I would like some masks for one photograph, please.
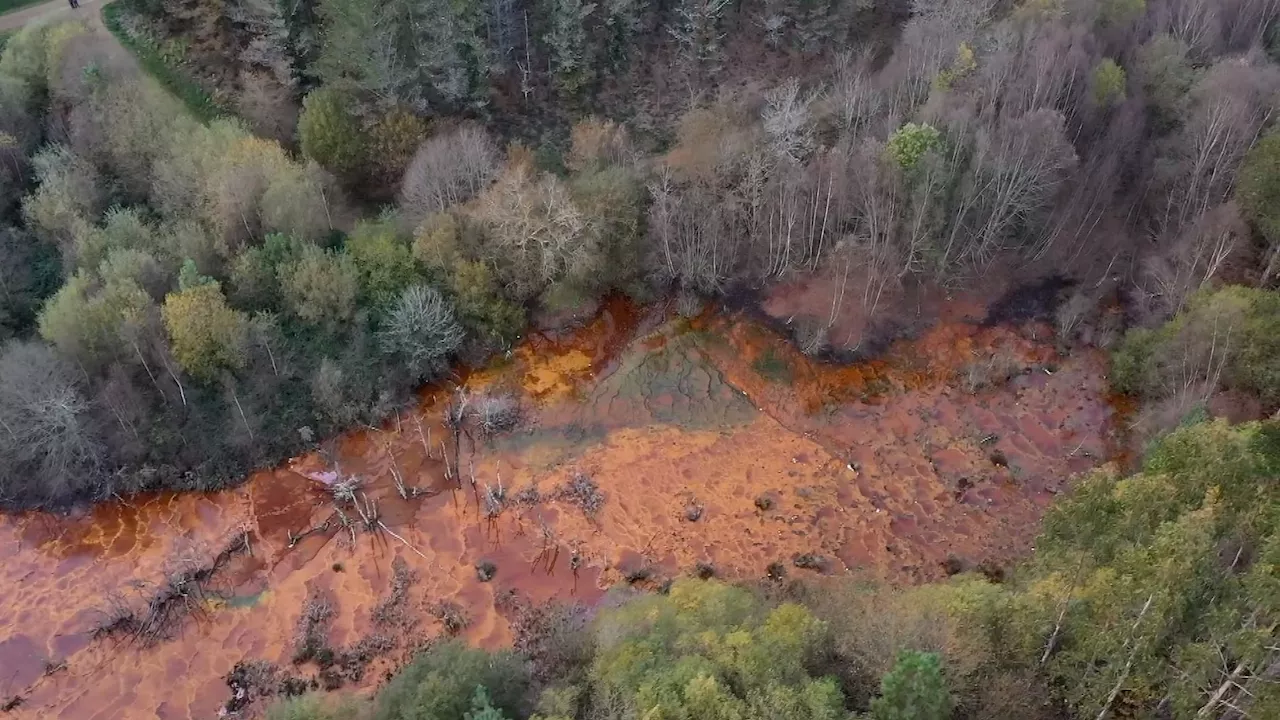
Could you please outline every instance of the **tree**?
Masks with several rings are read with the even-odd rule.
[[[939,657],[936,653],[926,653],[907,651],[902,654],[894,667],[883,679],[879,697],[872,701],[871,713],[875,720],[945,720],[950,717],[950,700]]]
[[[942,143],[941,133],[935,128],[927,124],[907,123],[891,135],[886,145],[886,152],[903,170],[909,170],[914,168],[922,156],[938,147]]]
[[[309,323],[332,327],[351,318],[355,310],[360,278],[348,254],[328,251],[314,245],[304,245],[295,259],[278,266],[277,272],[286,305],[294,315]]]
[[[205,380],[213,379],[222,369],[234,369],[242,366],[245,358],[245,335],[247,319],[243,313],[228,307],[219,285],[211,281],[198,284],[167,295],[162,311],[165,325],[170,337],[175,357],[184,370],[194,377]]]
[[[390,302],[399,296],[402,290],[418,278],[410,245],[400,237],[392,223],[364,221],[359,224],[348,238],[345,247],[360,280],[362,298],[367,305],[378,305]]]
[[[537,295],[550,284],[567,276],[586,277],[589,269],[597,268],[602,255],[595,236],[584,232],[587,220],[573,201],[568,188],[558,178],[546,173],[540,175],[526,164],[519,164],[508,169],[481,198],[475,212],[496,247],[491,260],[498,264],[499,274],[517,299],[525,300]]]
[[[460,641],[454,640],[440,643],[421,653],[379,692],[375,702],[374,720],[456,720],[465,716],[472,706],[478,688],[485,688],[490,706],[508,717],[515,717],[528,683],[528,676],[523,664],[508,651],[492,654],[469,648]]]
[[[506,716],[499,710],[493,707],[488,691],[482,686],[477,686],[471,702],[471,709],[464,716],[464,720],[506,720]]]
[[[565,94],[572,96],[582,91],[591,80],[592,60],[589,51],[585,24],[588,17],[597,7],[597,3],[587,3],[582,0],[554,0],[550,12],[550,29],[544,39],[551,52],[551,67],[557,84]]]
[[[349,180],[353,180],[366,170],[369,162],[366,135],[354,111],[353,98],[344,91],[330,87],[324,87],[309,93],[303,101],[303,107],[298,124],[298,135],[302,151],[309,157],[336,174]]]
[[[498,151],[484,130],[471,125],[466,125],[454,131],[437,135],[423,142],[414,155],[405,173],[401,188],[401,206],[407,219],[415,225],[434,213],[442,212],[475,196],[487,187],[498,171],[499,159]]]
[[[711,581],[676,581],[668,596],[637,596],[620,607],[600,612],[596,627],[597,652],[589,675],[595,695],[628,715],[683,718],[769,717],[802,720],[835,720],[845,716],[843,697],[833,678],[814,678],[806,669],[826,630],[807,610],[791,603],[769,609],[748,591]]]
[[[1280,131],[1273,130],[1261,139],[1249,152],[1241,169],[1236,190],[1236,196],[1246,217],[1266,240],[1268,248],[1263,259],[1260,285],[1266,285],[1280,268]]]
[[[1103,108],[1108,108],[1123,102],[1126,96],[1126,71],[1112,59],[1108,58],[1103,60],[1095,66],[1092,79],[1093,87],[1092,92],[1094,103]]]
[[[34,505],[45,502],[71,500],[86,492],[95,499],[101,492],[100,481],[105,462],[105,452],[93,428],[89,404],[76,385],[77,371],[48,346],[40,343],[9,342],[0,351],[0,463],[7,469],[0,478],[0,501],[10,504]]]
[[[447,360],[459,346],[463,337],[462,331],[455,321],[452,307],[435,288],[420,284],[405,288],[384,319],[379,337],[384,352],[394,355],[403,361],[415,379],[429,379],[445,367]]]

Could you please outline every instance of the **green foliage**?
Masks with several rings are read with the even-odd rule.
[[[742,717],[803,718],[843,718],[843,698],[837,684],[831,678],[815,678],[806,670],[825,632],[825,626],[799,605],[785,604],[771,610],[748,591],[715,582],[678,581],[665,596],[638,596],[619,608],[603,611],[597,621],[597,655],[590,673],[595,692],[601,697],[615,697],[633,712],[649,717],[698,719]]]
[[[525,312],[522,307],[503,298],[492,271],[484,262],[460,260],[455,262],[449,275],[449,284],[454,296],[458,319],[469,335],[492,347],[509,347],[523,330],[526,324]]]
[[[1124,101],[1126,94],[1126,75],[1125,70],[1110,58],[1105,58],[1095,66],[1092,79],[1092,92],[1094,101],[1099,107],[1108,108],[1114,106]]]
[[[477,689],[483,687],[488,706],[505,717],[517,717],[528,682],[527,672],[522,662],[509,652],[490,653],[470,648],[460,641],[447,641],[435,645],[421,653],[384,688],[377,695],[373,720],[458,720],[474,709],[473,702],[477,697]]]
[[[298,137],[303,152],[326,168],[343,177],[352,178],[364,170],[369,159],[364,130],[354,112],[354,100],[349,94],[340,90],[326,87],[312,92],[304,99],[302,111],[298,123]]]
[[[278,277],[279,268],[295,259],[301,251],[302,244],[280,232],[267,235],[262,245],[248,248],[236,258],[232,266],[230,279],[231,289],[229,296],[235,306],[249,311],[278,310],[284,305]]]
[[[302,320],[312,324],[334,326],[351,318],[355,311],[359,284],[359,274],[347,253],[327,251],[315,245],[304,245],[295,259],[278,266],[277,272],[286,307]]]
[[[1136,329],[1129,332],[1112,357],[1112,383],[1120,390],[1152,399],[1169,398],[1189,383],[1211,383],[1218,380],[1226,386],[1254,394],[1270,405],[1280,403],[1280,293],[1230,285],[1217,291],[1203,291],[1193,296],[1185,310],[1157,329]]]
[[[898,166],[906,170],[912,169],[926,153],[940,146],[942,140],[941,133],[931,125],[911,122],[905,124],[891,135],[886,145],[886,151]]]
[[[266,720],[354,720],[361,716],[359,704],[353,698],[344,698],[337,700],[316,694],[308,694],[277,702],[267,709]]]
[[[1146,11],[1146,0],[1102,0],[1098,6],[1098,22],[1105,27],[1122,27],[1132,22],[1143,15]]]
[[[126,28],[125,18],[131,12],[127,3],[117,2],[102,7],[103,23],[122,45],[133,53],[144,70],[181,101],[194,118],[205,123],[231,114],[217,102],[177,64],[171,54],[166,54],[164,47],[157,39],[148,35],[131,33]]]
[[[950,699],[938,654],[908,651],[901,654],[894,668],[883,678],[880,695],[871,704],[871,715],[876,720],[945,720],[950,717]]]
[[[345,248],[360,279],[361,297],[364,304],[373,306],[385,304],[397,298],[402,290],[416,280],[418,276],[413,256],[408,242],[402,239],[391,222],[366,222],[359,223],[348,239]]]
[[[464,720],[508,720],[506,716],[498,709],[493,706],[487,690],[484,686],[477,686],[471,702],[471,709],[464,716]]]
[[[1272,246],[1280,243],[1280,130],[1274,129],[1257,142],[1248,154],[1237,181],[1236,196],[1246,216]]]
[[[1179,428],[1153,445],[1140,473],[1123,479],[1101,471],[1090,477],[1048,513],[1027,594],[1039,598],[1047,625],[1069,597],[1061,638],[1047,668],[1069,702],[1083,715],[1093,716],[1105,707],[1117,685],[1130,707],[1153,708],[1164,698],[1172,698],[1175,717],[1193,717],[1209,698],[1200,689],[1221,684],[1221,658],[1229,654],[1246,670],[1264,661],[1264,645],[1280,615],[1274,560],[1269,554],[1278,544],[1277,490],[1272,478],[1280,460],[1274,423],[1230,427],[1220,421]],[[1230,688],[1225,699],[1246,697],[1238,688]],[[1250,552],[1258,553],[1252,561],[1242,559]]]

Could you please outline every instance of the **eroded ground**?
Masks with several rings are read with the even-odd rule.
[[[374,686],[417,645],[451,628],[479,646],[509,645],[519,608],[554,598],[591,604],[616,582],[656,583],[706,562],[724,577],[760,579],[774,562],[789,573],[867,571],[892,581],[915,582],[943,576],[947,561],[1004,563],[1027,552],[1046,504],[1077,474],[1111,454],[1111,410],[1106,401],[1103,358],[1089,352],[1058,358],[1046,326],[982,328],[971,322],[947,321],[914,341],[897,343],[882,360],[846,367],[815,365],[766,329],[740,318],[705,317],[690,321],[613,302],[590,327],[567,338],[534,337],[496,367],[469,377],[472,392],[518,392],[524,419],[513,432],[461,442],[457,452],[441,420],[448,390],[427,391],[418,414],[338,439],[326,453],[307,456],[219,494],[153,497],[67,519],[38,514],[0,518],[0,698],[21,718],[211,718],[230,707],[250,715],[259,686],[293,682]],[[347,507],[345,527],[323,481],[335,468],[366,480],[358,499],[375,516],[372,532]],[[160,603],[161,627],[136,628],[149,603]],[[421,495],[402,500],[392,483],[393,470]],[[494,576],[485,583],[475,567],[491,562]]]

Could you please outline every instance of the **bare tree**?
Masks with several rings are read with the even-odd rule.
[[[487,134],[478,127],[467,125],[454,131],[430,138],[419,147],[408,167],[402,182],[401,205],[408,219],[415,225],[430,214],[445,210],[478,194],[485,188],[498,172],[499,156],[497,149]]]
[[[1262,128],[1274,113],[1274,95],[1280,87],[1280,71],[1258,57],[1226,59],[1215,65],[1191,91],[1189,116],[1180,133],[1170,141],[1156,169],[1154,233],[1159,237],[1178,237],[1186,227],[1211,208],[1227,200],[1233,188],[1238,168],[1246,153],[1256,141]]]
[[[1061,183],[1076,162],[1074,150],[1066,138],[1062,116],[1055,112],[1040,110],[978,130],[968,171],[953,212],[950,232],[942,247],[940,268],[945,272],[955,262],[982,268],[989,264],[999,252],[1026,239],[1027,235],[1018,231],[1038,224]]]
[[[414,285],[405,289],[385,320],[379,336],[384,351],[400,356],[418,380],[429,378],[443,368],[448,358],[462,342],[463,333],[454,318],[453,308],[436,289],[426,285]]]
[[[814,97],[802,95],[798,79],[793,77],[765,93],[766,104],[761,113],[762,124],[772,150],[779,159],[799,163],[812,151],[814,140],[813,118],[810,108]]]
[[[91,426],[89,405],[76,386],[77,372],[50,347],[39,343],[13,342],[0,351],[0,462],[6,469],[0,477],[0,500],[34,502],[69,499],[80,492],[98,492],[105,452]]]

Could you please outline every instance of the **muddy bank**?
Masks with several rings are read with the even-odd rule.
[[[892,581],[916,582],[943,577],[950,561],[1002,564],[1027,553],[1044,508],[1079,473],[1111,454],[1112,410],[1105,398],[1104,357],[1090,351],[1058,358],[1047,325],[990,326],[948,319],[914,340],[894,343],[877,360],[843,367],[814,363],[769,329],[740,316],[682,319],[612,301],[588,327],[565,336],[536,336],[500,362],[467,378],[469,397],[509,392],[520,399],[522,421],[511,432],[460,438],[458,449],[441,421],[450,391],[428,390],[417,412],[339,439],[326,450],[257,475],[236,489],[210,495],[154,496],[64,519],[36,513],[0,517],[0,581],[8,590],[0,606],[0,700],[20,698],[14,718],[208,718],[227,707],[248,715],[255,709],[253,684],[373,686],[421,643],[448,631],[490,648],[511,643],[511,623],[523,601],[595,602],[612,583],[655,584],[703,563],[729,578],[760,578],[777,562],[790,574],[864,571]],[[377,514],[373,529],[337,518],[328,477],[334,470],[363,479],[358,495]],[[144,617],[157,596],[178,603],[167,628],[153,638],[101,630],[125,611]],[[197,589],[178,581],[214,564]],[[394,478],[413,491],[402,498]]]

